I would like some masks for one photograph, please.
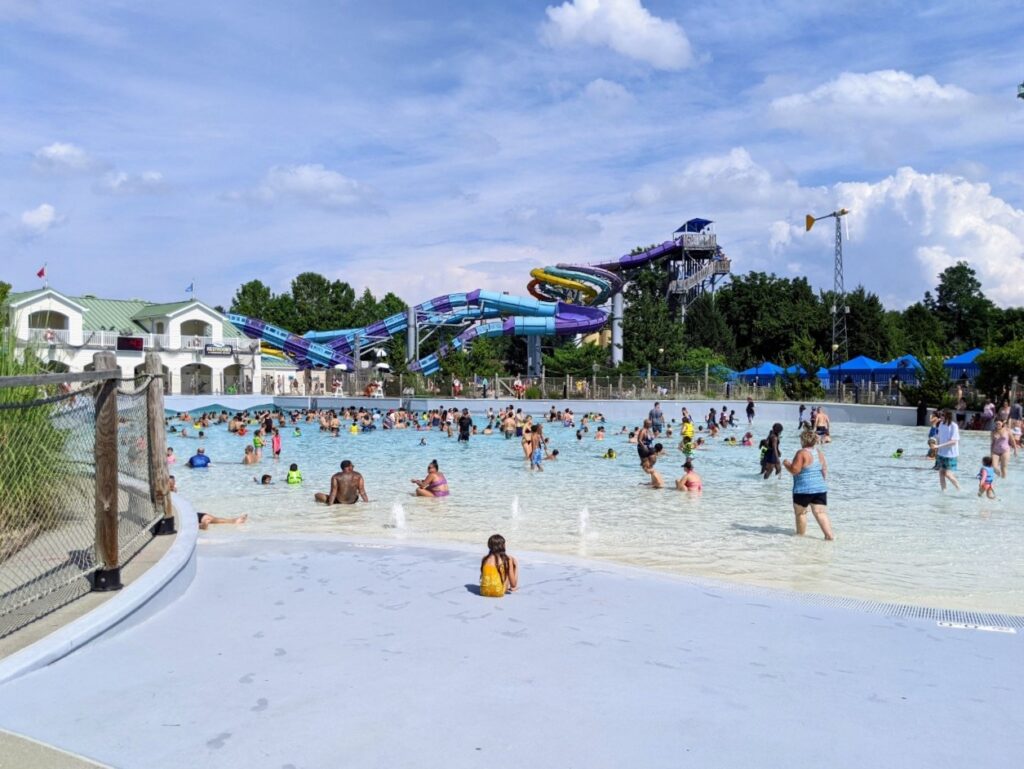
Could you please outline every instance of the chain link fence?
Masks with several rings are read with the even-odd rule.
[[[163,387],[160,377],[119,381],[117,391],[102,373],[74,375],[81,383],[60,382],[61,375],[0,378],[0,638],[5,636],[94,589],[91,581],[100,569],[119,568],[139,552],[152,537],[153,527],[168,513],[163,495],[154,496],[150,455],[148,390]],[[116,464],[116,556],[107,547],[105,556],[97,547],[100,531],[98,461]],[[98,420],[105,383],[110,397],[116,398],[116,451],[98,450]]]

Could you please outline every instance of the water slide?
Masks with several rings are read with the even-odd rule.
[[[608,320],[608,313],[598,307],[623,289],[625,278],[622,273],[679,253],[681,243],[673,239],[635,254],[627,254],[618,259],[590,265],[560,264],[532,270],[528,291],[532,297],[520,297],[492,291],[479,290],[436,297],[414,307],[417,327],[450,326],[472,324],[436,352],[410,364],[410,370],[429,375],[439,370],[441,359],[480,338],[503,336],[561,336],[593,333],[601,329]],[[261,320],[228,313],[228,320],[247,336],[285,353],[303,367],[341,367],[351,371],[357,345],[384,341],[408,329],[409,313],[401,312],[362,328],[309,332],[301,337]]]

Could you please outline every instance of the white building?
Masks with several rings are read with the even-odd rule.
[[[114,351],[122,376],[129,378],[142,371],[146,351],[159,352],[164,369],[166,392],[174,394],[202,394],[245,393],[260,392],[263,372],[259,341],[247,338],[232,326],[223,315],[198,300],[159,304],[138,300],[101,299],[90,295],[72,297],[49,288],[9,294],[5,308],[19,348],[30,347],[56,371],[80,372],[92,369],[94,353],[101,350]]]

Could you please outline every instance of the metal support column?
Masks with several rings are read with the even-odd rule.
[[[612,301],[612,305],[611,322],[612,326],[611,356],[612,366],[619,366],[623,361],[623,334],[622,323],[624,308],[624,301],[621,292],[614,294]]]

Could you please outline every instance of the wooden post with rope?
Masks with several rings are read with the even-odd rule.
[[[152,530],[154,535],[175,534],[175,522],[169,487],[169,475],[167,467],[166,446],[166,433],[164,417],[164,388],[162,376],[162,364],[159,354],[150,352],[145,355],[145,375],[150,378],[147,387],[147,439],[148,469],[151,500],[157,509],[163,511],[163,518],[155,523]]]
[[[95,467],[95,557],[101,566],[93,574],[93,590],[99,592],[118,590],[122,587],[120,576],[118,523],[119,511],[117,378],[106,378],[99,386],[95,399],[94,459]],[[95,353],[93,360],[96,372],[118,369],[115,353],[105,351]]]

